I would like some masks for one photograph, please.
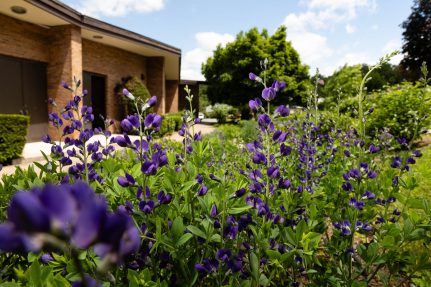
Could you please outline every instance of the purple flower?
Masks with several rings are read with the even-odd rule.
[[[115,143],[119,145],[120,147],[124,147],[131,146],[132,144],[130,139],[129,136],[125,135],[123,136],[117,136],[111,139],[110,143]]]
[[[249,106],[252,111],[257,111],[262,107],[262,103],[260,99],[259,98],[255,98],[257,99],[251,100],[249,102]]]
[[[264,88],[262,92],[262,98],[267,101],[270,101],[274,99],[276,95],[276,92],[274,88],[270,87],[268,88]]]
[[[280,178],[278,186],[280,188],[287,189],[291,187],[291,183],[290,180],[286,179],[282,180],[284,179]]]
[[[124,96],[131,100],[135,100],[135,98],[132,93],[130,93],[125,87],[122,92],[123,96]]]
[[[284,81],[276,81],[278,80],[274,81],[271,87],[273,88],[275,92],[277,92],[283,89],[286,85]]]
[[[218,212],[217,213],[217,208],[216,204],[213,204],[213,205],[210,212],[210,216],[213,218],[214,218],[216,217]]]
[[[281,155],[286,156],[290,155],[290,154],[292,150],[293,149],[289,146],[286,146],[284,143],[280,145],[280,151]]]
[[[372,153],[376,153],[380,151],[380,148],[375,146],[376,145],[372,144],[369,146],[369,152]]]
[[[280,172],[278,166],[272,166],[267,169],[267,176],[270,178],[279,178],[280,176]]]
[[[284,117],[289,115],[290,113],[290,112],[289,108],[283,105],[281,105],[277,107],[274,112],[276,116],[280,116]]]
[[[202,184],[203,180],[203,176],[200,174],[198,174],[195,178],[199,184]]]
[[[157,98],[156,96],[152,96],[148,101],[147,104],[148,102],[149,107],[151,107],[155,106],[157,102]]]
[[[133,130],[134,129],[139,129],[139,119],[137,115],[131,115],[121,121],[121,127],[125,132],[129,132]]]
[[[83,279],[78,281],[74,281],[71,286],[72,287],[99,287],[103,286],[99,284],[95,279],[91,277],[87,274],[86,273]]]
[[[126,172],[125,177],[121,176],[117,179],[118,184],[123,187],[127,187],[128,186],[133,185],[135,184],[135,180],[134,177],[127,173]]]
[[[349,221],[345,220],[343,221],[341,221],[333,223],[333,225],[336,229],[340,230],[340,235],[343,236],[347,236],[351,234],[351,225]]]
[[[346,183],[345,181],[342,185],[343,190],[348,191],[354,190],[353,189],[353,188],[352,184],[348,181]]]
[[[49,135],[45,135],[43,136],[42,136],[41,140],[45,143],[51,143],[52,141]]]
[[[40,260],[40,262],[44,264],[48,264],[49,262],[54,260],[54,258],[48,253],[46,253],[42,255],[39,260]]]
[[[369,179],[372,179],[376,178],[378,174],[377,173],[377,172],[370,170],[367,175]]]
[[[417,150],[413,151],[412,155],[413,153],[413,156],[418,157],[422,157],[422,154],[420,150]]]
[[[59,128],[63,125],[63,121],[60,118],[57,113],[53,112],[48,114],[48,121],[52,123],[54,127]]]
[[[229,260],[232,255],[232,254],[231,250],[227,249],[219,249],[217,252],[216,258],[221,261],[226,262]]]
[[[199,190],[198,192],[198,196],[202,196],[206,195],[206,194],[208,190],[208,188],[204,185],[202,185]]]
[[[257,164],[261,164],[265,165],[267,164],[267,160],[265,155],[264,154],[260,152],[256,152],[253,156],[252,159],[253,163]]]
[[[150,200],[146,201],[143,201],[139,202],[139,209],[146,214],[148,214],[152,212],[155,207],[155,205],[154,201]]]
[[[270,130],[273,130],[274,128],[271,118],[266,114],[262,114],[258,116],[258,121],[259,127],[260,127],[262,131],[264,131],[268,129],[269,126]]]
[[[162,118],[160,115],[153,113],[150,114],[145,117],[144,122],[145,127],[151,129],[149,128],[154,129],[157,131],[159,130],[162,122]]]
[[[358,201],[356,198],[352,197],[349,201],[349,205],[359,210],[363,210],[365,203],[362,201]]]
[[[346,157],[350,157],[351,155],[351,154],[349,150],[344,150],[344,154]]]
[[[366,190],[363,195],[363,198],[369,199],[373,199],[375,198],[375,194],[368,190]]]
[[[348,174],[350,178],[355,179],[359,179],[361,176],[360,171],[357,169],[353,169],[351,170],[350,170]]]
[[[287,133],[282,132],[281,130],[278,130],[274,132],[273,136],[273,140],[281,143],[285,141],[287,137]]]
[[[172,200],[172,194],[168,193],[166,195],[164,191],[160,191],[157,196],[158,199],[160,204],[169,204]]]
[[[202,260],[202,263],[199,263],[195,265],[195,269],[200,273],[203,274],[210,273],[216,273],[219,267],[219,262],[215,259],[208,259],[206,258]]]
[[[242,197],[246,192],[247,191],[243,188],[238,189],[235,193],[235,196],[238,197]]]
[[[108,216],[101,232],[99,241],[94,248],[95,253],[99,256],[107,258],[111,264],[119,263],[122,257],[129,255],[137,251],[140,246],[140,235],[131,218],[126,213],[118,212]]]
[[[251,71],[249,74],[249,79],[253,81],[262,82],[262,79],[253,73]]]

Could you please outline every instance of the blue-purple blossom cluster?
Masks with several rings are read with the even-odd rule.
[[[0,226],[0,250],[8,252],[24,252],[31,251],[36,252],[46,247],[64,248],[63,243],[79,249],[84,249],[93,246],[96,254],[104,258],[112,264],[121,262],[124,257],[138,250],[140,243],[139,233],[130,217],[120,210],[114,213],[109,212],[105,198],[96,194],[86,183],[78,182],[72,185],[47,185],[42,188],[35,188],[29,191],[19,191],[13,197],[7,211],[8,221]]]

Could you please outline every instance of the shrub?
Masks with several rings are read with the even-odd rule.
[[[367,129],[369,133],[374,135],[384,128],[389,128],[389,132],[396,138],[403,137],[410,141],[417,139],[422,131],[427,128],[430,122],[428,115],[431,110],[430,102],[425,99],[431,95],[429,90],[421,88],[417,85],[410,83],[403,83],[403,84],[391,87],[381,92],[374,94],[371,99],[375,102],[375,111],[369,117]]]
[[[160,130],[157,136],[163,136],[168,134],[172,134],[175,131],[179,130],[181,127],[182,122],[182,118],[179,114],[175,113],[173,114],[168,114],[162,115],[163,119],[162,123],[160,127]]]
[[[10,163],[11,160],[20,156],[23,150],[26,140],[27,131],[29,124],[29,117],[24,115],[0,114],[0,163]]]
[[[115,90],[117,94],[121,95],[123,88],[126,88],[129,92],[133,94],[133,96],[143,102],[150,98],[150,93],[144,83],[139,78],[135,76],[134,77],[128,76],[130,77],[123,78],[121,84],[118,84]],[[136,108],[133,102],[130,101],[124,97],[121,97],[122,104],[124,111],[124,115],[134,114],[136,112]]]
[[[217,119],[218,123],[224,123],[226,122],[229,115],[234,115],[235,111],[235,110],[232,106],[225,104],[220,104],[218,103],[213,106],[213,111],[212,116]]]

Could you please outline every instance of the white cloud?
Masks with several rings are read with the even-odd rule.
[[[327,75],[331,74],[336,68],[345,64],[368,63],[372,60],[370,56],[364,53],[348,52],[341,48],[332,48],[329,43],[325,33],[334,29],[336,25],[344,24],[346,32],[350,34],[355,32],[356,28],[352,23],[357,16],[359,10],[365,10],[373,14],[377,8],[376,0],[301,0],[299,4],[307,8],[304,12],[296,14],[292,13],[287,15],[282,24],[287,26],[287,39],[291,41],[293,46],[299,53],[304,63],[308,64],[311,68],[310,73],[315,67],[319,68],[321,73]]]
[[[398,50],[400,53],[391,58],[390,63],[394,65],[396,65],[400,63],[400,62],[403,58],[403,54],[401,53],[402,47],[401,41],[398,39],[393,39],[386,43],[382,50],[382,53],[387,54],[392,52],[396,50]]]
[[[351,52],[344,55],[340,58],[336,64],[336,68],[338,68],[344,66],[345,64],[349,65],[362,64],[373,64],[375,63],[375,59],[367,53],[365,52]]]
[[[345,27],[345,29],[348,34],[352,34],[356,31],[356,27],[350,24],[347,24]]]
[[[165,0],[80,0],[80,1],[76,8],[83,14],[95,17],[104,16],[113,17],[124,16],[132,12],[142,13],[146,13],[156,11],[163,9],[165,4]]]
[[[327,42],[327,38],[323,36],[316,33],[308,32],[295,32],[289,33],[289,29],[288,31],[287,40],[291,41],[292,45],[299,53],[302,61],[310,66],[310,73],[315,73],[312,71],[317,68],[322,69],[321,72],[323,73],[332,72],[327,70],[326,64],[326,60],[333,54],[333,50],[329,48]]]
[[[223,46],[230,42],[234,41],[234,36],[227,34],[220,34],[213,32],[203,32],[195,34],[195,37],[198,47],[186,52],[182,59],[181,70],[181,78],[191,80],[206,80],[201,73],[201,65],[211,56],[213,52],[219,44]]]

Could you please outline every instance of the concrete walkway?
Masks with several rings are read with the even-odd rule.
[[[0,172],[0,182],[2,175],[8,175],[13,174],[18,166],[22,169],[26,169],[35,162],[39,162],[43,163],[46,162],[41,152],[42,151],[48,156],[51,152],[51,145],[43,142],[33,142],[29,143],[26,143],[22,154],[21,158],[13,161],[13,164],[8,166],[4,166]],[[196,124],[194,127],[196,133],[200,131],[203,134],[208,134],[214,131],[215,127],[210,125],[202,124]],[[178,132],[174,132],[174,133],[163,138],[176,141],[182,141],[183,137],[179,136]],[[90,141],[95,141],[100,140],[102,144],[105,142],[105,138],[100,135],[95,135]],[[136,136],[130,136],[132,142],[139,137]],[[118,136],[116,134],[112,136]]]

